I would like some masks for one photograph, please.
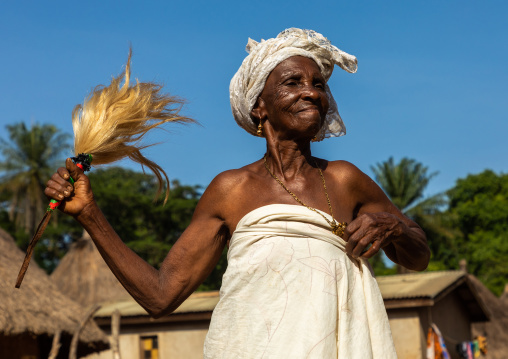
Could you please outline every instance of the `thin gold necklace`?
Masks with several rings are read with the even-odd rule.
[[[330,212],[332,218],[332,222],[327,218],[319,211],[309,206],[304,203],[291,191],[287,188],[275,174],[271,172],[268,166],[265,153],[264,158],[264,165],[269,174],[281,185],[286,192],[287,192],[299,203],[310,210],[322,216],[331,227],[332,232],[341,238],[348,223],[344,222],[337,222],[333,216],[333,212],[330,200],[327,191],[325,180],[323,174],[321,170],[315,160],[314,162],[319,172],[322,181]]]

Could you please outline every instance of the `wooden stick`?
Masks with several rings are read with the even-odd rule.
[[[113,313],[112,316],[111,327],[111,331],[112,335],[110,341],[113,359],[121,359],[121,355],[119,345],[120,320],[121,316],[120,312],[117,308]]]
[[[56,359],[57,356],[61,345],[60,344],[60,340],[61,332],[59,329],[55,334],[53,338],[51,350],[49,354],[48,359]]]
[[[102,306],[98,305],[95,305],[88,310],[83,318],[76,328],[76,329],[71,342],[69,355],[69,359],[76,359],[78,342],[79,336],[85,325],[100,308]]]
[[[44,232],[45,229],[52,215],[52,211],[46,211],[45,215],[39,224],[35,233],[27,249],[25,257],[22,265],[19,272],[15,286],[15,288],[19,288],[22,282],[28,268],[33,252],[35,246]]]

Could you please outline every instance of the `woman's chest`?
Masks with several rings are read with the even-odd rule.
[[[338,222],[344,222],[349,223],[356,217],[359,210],[359,204],[346,189],[346,186],[332,182],[325,185],[320,181],[316,183],[308,182],[302,183],[282,184],[270,178],[273,181],[267,181],[252,183],[244,187],[243,190],[231,195],[229,200],[230,206],[229,215],[226,219],[226,223],[232,234],[237,227],[239,221],[247,214],[259,208],[273,204],[282,204],[302,206],[315,213],[323,212],[329,215]]]

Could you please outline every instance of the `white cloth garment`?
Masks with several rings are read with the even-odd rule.
[[[230,101],[233,115],[237,123],[248,132],[257,136],[257,125],[252,121],[250,114],[265,85],[267,77],[277,65],[287,59],[294,56],[302,56],[310,58],[315,61],[327,82],[330,77],[336,64],[349,73],[357,72],[357,58],[342,51],[330,43],[328,39],[321,34],[314,31],[295,28],[290,28],[280,33],[277,37],[259,42],[249,39],[246,49],[249,54],[245,59],[237,72],[232,79],[230,85]],[[336,137],[346,134],[346,129],[338,111],[336,103],[327,84],[325,88],[329,102],[329,109],[322,127],[316,137],[317,141],[328,137]]]
[[[262,359],[302,358],[340,359],[388,359],[396,357],[387,316],[379,289],[366,260],[355,260],[345,254],[345,241],[331,232],[329,224],[319,215],[300,205],[273,204],[261,207],[245,215],[239,223],[231,239],[228,254],[228,265],[220,292],[220,300],[213,313],[204,349],[204,358],[209,359]]]

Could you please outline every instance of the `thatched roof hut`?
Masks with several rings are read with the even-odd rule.
[[[68,353],[72,336],[85,314],[85,309],[62,294],[50,280],[45,272],[33,261],[19,290],[14,287],[19,269],[24,259],[24,254],[16,245],[12,237],[0,227],[0,357],[7,358],[21,357],[21,355],[31,355],[37,358],[47,357],[51,348],[52,338],[57,332],[61,330],[61,355]],[[107,349],[109,345],[107,338],[92,320],[85,326],[79,338],[78,351],[79,356]]]
[[[68,252],[62,259],[60,263],[50,277],[57,287],[70,298],[84,306],[87,306],[99,303],[127,299],[131,297],[121,285],[105,263],[88,233],[85,230],[82,238],[72,245]]]
[[[488,310],[490,315],[490,321],[486,322],[474,323],[472,331],[474,337],[479,335],[487,337],[488,351],[488,359],[504,359],[507,357],[508,349],[508,302],[497,297],[475,277],[471,275],[468,275],[469,280],[474,286]]]
[[[503,303],[507,306],[508,306],[508,282],[505,286],[504,291],[501,296],[500,298]]]

